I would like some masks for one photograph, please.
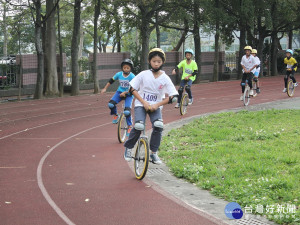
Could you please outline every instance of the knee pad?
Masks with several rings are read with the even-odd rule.
[[[178,93],[180,94],[184,93],[183,92],[184,87],[180,86],[178,90]]]
[[[257,82],[258,80],[257,76],[256,78],[255,76],[253,79],[254,82]]]
[[[241,81],[241,86],[245,86],[247,84],[242,82]]]
[[[114,100],[110,100],[108,104],[108,107],[111,109],[115,107],[116,103]]]
[[[127,117],[131,116],[131,108],[127,107],[125,107],[124,112],[125,117]]]
[[[155,120],[153,124],[155,130],[162,131],[164,127],[163,120],[161,119],[157,119],[159,120]]]
[[[143,131],[145,128],[144,122],[142,121],[136,121],[134,127],[136,130]]]
[[[189,92],[191,90],[191,86],[189,85],[188,84],[185,88],[186,92]]]

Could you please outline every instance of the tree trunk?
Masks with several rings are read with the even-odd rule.
[[[218,81],[219,77],[219,37],[220,39],[219,26],[220,26],[218,14],[216,17],[216,26],[215,43],[214,60],[213,77],[213,81]],[[215,0],[215,5],[217,10],[219,7],[219,0]]]
[[[93,58],[92,68],[94,84],[94,92],[95,94],[99,93],[99,83],[97,75],[97,42],[98,38],[97,27],[97,23],[99,18],[100,12],[100,0],[96,0],[94,16],[94,29],[93,50],[94,51]]]
[[[7,8],[6,3],[3,3],[3,19],[2,24],[3,40],[3,56],[7,56],[7,46],[8,40],[7,35],[8,37],[7,32],[7,21],[6,16]]]
[[[174,47],[172,51],[179,51],[180,48],[184,41],[185,41],[187,33],[188,33],[189,29],[188,20],[186,19],[184,19],[184,31],[182,33],[181,37],[178,42],[176,46],[177,47]]]
[[[82,25],[82,18],[80,21],[80,37],[79,46],[78,57],[80,58],[82,57],[83,49],[84,37],[84,33]]]
[[[272,40],[271,51],[271,76],[276,76],[278,75],[277,62],[278,47],[279,39],[277,36],[277,32],[274,31],[271,36]]]
[[[45,52],[47,68],[47,76],[46,93],[44,93],[48,96],[51,96],[58,95],[58,77],[57,73],[56,52],[56,38],[55,17],[55,9],[54,1],[52,0],[47,0],[46,3],[46,13],[47,17],[46,26],[46,52]]]
[[[239,52],[238,63],[237,61],[238,65],[238,79],[241,79],[242,75],[242,71],[241,60],[244,54],[244,48],[246,44],[245,38],[246,36],[246,31],[245,27],[242,26],[244,25],[240,25],[240,37],[239,39],[240,43]]]
[[[292,44],[293,40],[293,30],[290,30],[288,34],[289,39],[288,40],[288,48],[291,49],[292,49],[292,46],[293,42]]]
[[[259,39],[257,49],[258,52],[257,55],[261,62],[260,69],[260,75],[264,74],[263,73],[263,61],[262,63],[263,57],[263,49],[264,41],[265,37],[263,35],[259,34]]]
[[[35,7],[36,13],[35,11],[36,16],[35,27],[35,45],[37,53],[38,67],[37,74],[37,78],[34,96],[35,99],[41,99],[43,96],[44,75],[44,60],[42,44],[41,40],[42,32],[42,27],[41,8],[41,0],[36,0],[38,1],[34,1]]]
[[[197,64],[198,68],[198,73],[194,82],[196,83],[200,83],[201,69],[201,47],[200,28],[199,21],[200,19],[199,6],[197,2],[195,2],[194,5],[194,25],[193,34],[194,38],[195,54],[195,60]]]
[[[71,54],[72,80],[71,95],[78,95],[79,93],[79,75],[78,77],[79,71],[78,55],[79,49],[80,29],[80,21],[81,15],[80,17],[81,11],[81,1],[83,0],[75,0],[74,9],[74,21],[72,38],[71,47]]]
[[[116,23],[117,28],[116,29],[116,38],[117,52],[121,52],[121,42],[120,25],[121,23],[119,18],[118,7],[117,3],[114,3],[114,16]],[[114,48],[115,50],[115,47]]]
[[[61,38],[60,21],[60,15],[59,4],[57,7],[57,20],[58,26],[57,24],[58,30],[58,35],[59,53],[60,57],[59,58],[59,96],[62,97],[63,97],[64,91],[64,84],[63,67],[63,57],[62,42]]]
[[[161,44],[160,39],[161,36],[159,27],[158,22],[158,13],[157,11],[155,15],[156,19],[156,23],[155,26],[156,32],[157,42],[157,46],[156,47],[160,48]]]
[[[143,15],[142,19],[140,31],[141,31],[142,43],[141,60],[141,70],[145,70],[148,69],[148,59],[149,43],[149,39],[151,31],[150,32],[150,27],[149,23],[148,23],[146,18]]]

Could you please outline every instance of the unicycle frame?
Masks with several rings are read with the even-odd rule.
[[[184,85],[182,97],[181,98],[179,107],[180,111],[180,115],[185,115],[187,113],[187,109],[189,101],[188,95],[185,91],[185,88],[187,85],[188,84]]]
[[[124,104],[122,104],[122,113],[120,115],[118,122],[117,135],[119,143],[124,143],[127,137],[127,136],[126,133],[127,135],[128,126],[126,117],[123,112],[124,112]],[[123,120],[125,120],[125,126],[122,126]],[[124,130],[124,133],[122,133],[122,130]]]
[[[248,84],[248,80],[246,80],[245,90],[243,94],[243,102],[244,106],[248,106],[250,102],[250,88]]]
[[[295,87],[293,83],[293,80],[291,79],[288,80],[286,91],[287,90],[286,92],[289,97],[292,97],[294,95],[295,91]]]
[[[138,144],[137,145],[135,154],[133,158],[134,160],[134,169],[135,175],[138,180],[142,180],[145,176],[147,172],[149,164],[149,144],[147,135],[145,133],[145,129],[144,129],[138,140]],[[140,157],[141,155],[140,156],[141,145],[144,145],[145,150],[144,148],[145,155],[144,157]],[[144,162],[141,164],[143,168],[141,168],[142,170],[140,171],[140,161]]]

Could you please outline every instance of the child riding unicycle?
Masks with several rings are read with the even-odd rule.
[[[132,160],[131,150],[132,150],[138,140],[141,134],[145,129],[145,122],[147,114],[149,115],[153,130],[151,135],[150,144],[150,157],[152,162],[156,164],[161,164],[161,161],[157,154],[161,141],[163,128],[164,126],[162,118],[162,106],[172,102],[178,94],[169,76],[161,69],[166,60],[165,52],[159,48],[153,48],[148,55],[148,60],[151,69],[140,72],[130,83],[130,92],[136,97],[134,110],[135,114],[135,124],[127,140],[124,145],[125,149],[124,158],[127,162]]]
[[[286,64],[286,74],[284,78],[284,86],[285,84],[283,91],[284,93],[287,92],[288,80],[288,78],[291,78],[293,83],[293,87],[299,86],[298,85],[294,76],[295,72],[296,70],[297,72],[297,65],[298,65],[296,60],[293,56],[292,58],[293,52],[293,50],[289,49],[287,49],[286,52],[286,58],[284,58],[284,64]]]
[[[116,92],[109,102],[108,106],[111,111],[110,115],[113,115],[113,119],[112,123],[117,124],[119,119],[119,115],[117,109],[117,105],[120,101],[125,100],[125,103],[124,114],[126,117],[127,124],[128,126],[127,135],[128,137],[132,127],[131,111],[131,107],[133,99],[133,95],[129,93],[129,86],[130,88],[129,82],[136,76],[131,72],[133,68],[133,64],[132,60],[128,59],[126,59],[122,61],[121,65],[122,71],[119,72],[114,75],[105,86],[101,91],[101,93],[105,93],[108,87],[117,80],[118,80],[120,85],[119,86]]]
[[[180,86],[178,90],[179,95],[177,105],[176,103],[175,108],[179,108],[182,96],[184,89],[188,94],[189,99],[189,103],[187,104],[191,105],[193,102],[193,100],[191,88],[193,82],[196,78],[196,77],[198,70],[197,64],[192,58],[195,52],[191,49],[186,49],[185,52],[185,59],[180,62],[174,70],[173,68],[172,74],[174,75],[178,72],[180,68],[183,68],[183,71],[181,79]]]

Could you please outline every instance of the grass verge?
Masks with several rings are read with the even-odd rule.
[[[300,224],[300,110],[268,110],[255,112],[244,111],[224,113],[213,115],[196,120],[178,129],[170,131],[168,135],[164,137],[160,149],[160,155],[164,160],[175,176],[186,179],[201,188],[208,190],[213,194],[226,200],[239,203],[246,213],[250,212],[262,215],[280,224]]]

